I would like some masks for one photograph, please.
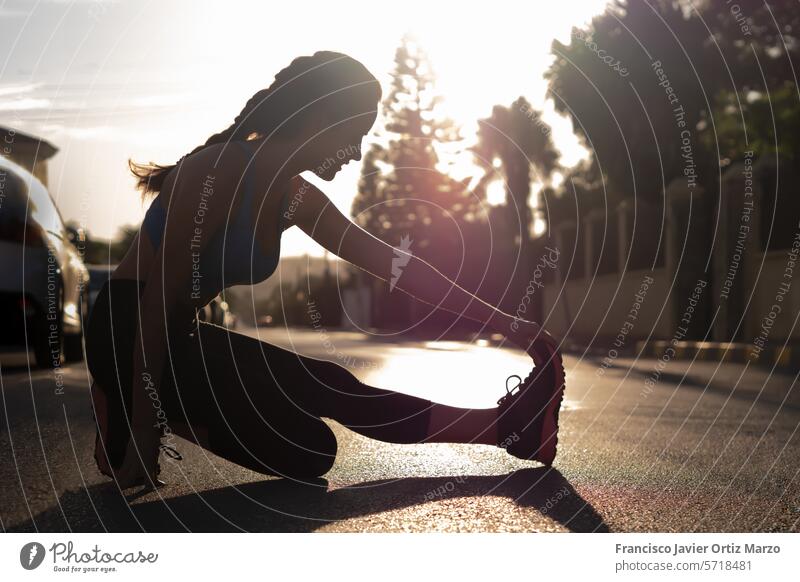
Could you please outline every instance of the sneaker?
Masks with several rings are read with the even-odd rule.
[[[505,381],[507,394],[498,401],[498,445],[507,450],[511,454],[521,459],[536,460],[548,466],[552,465],[556,455],[559,412],[565,388],[565,377],[562,359],[559,353],[542,342],[542,350],[546,350],[545,363],[541,368],[536,367],[524,380],[514,374]],[[519,382],[509,390],[508,381],[515,377]]]

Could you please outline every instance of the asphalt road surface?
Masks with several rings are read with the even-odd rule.
[[[336,464],[325,477],[306,484],[265,477],[223,460],[179,439],[183,462],[162,461],[167,486],[151,493],[122,496],[116,486],[97,472],[92,456],[94,433],[85,365],[67,366],[60,377],[11,363],[3,363],[0,408],[0,525],[5,531],[756,531],[797,531],[800,527],[800,403],[795,377],[743,365],[671,361],[652,385],[656,360],[618,359],[600,375],[600,359],[575,355],[566,357],[567,391],[562,415],[559,454],[553,469],[517,460],[495,446],[446,444],[392,445],[364,438],[330,421],[340,445]],[[503,392],[507,375],[529,373],[530,360],[519,351],[483,344],[375,341],[354,332],[243,330],[308,355],[337,360],[369,383],[459,406],[490,407]]]

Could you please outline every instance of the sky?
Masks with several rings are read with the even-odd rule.
[[[607,0],[562,0],[555,4],[498,0],[490,2],[407,1],[399,2],[286,2],[178,0],[0,0],[0,124],[40,136],[60,149],[49,165],[49,188],[65,220],[79,222],[93,237],[112,238],[120,226],[140,221],[145,209],[127,167],[127,159],[171,163],[229,124],[254,92],[272,83],[275,74],[297,56],[321,50],[341,51],[361,60],[387,88],[395,51],[403,35],[410,32],[428,54],[437,77],[436,89],[444,96],[443,111],[460,125],[467,141],[474,135],[477,119],[490,115],[493,104],[508,105],[521,95],[543,110],[567,167],[586,155],[571,130],[570,122],[554,113],[542,75],[551,62],[550,45],[555,37],[567,43],[573,25],[579,26],[604,9]],[[331,183],[314,180],[346,215],[356,192],[360,164],[350,163]],[[321,249],[298,229],[291,229],[283,236],[283,255],[321,254]]]

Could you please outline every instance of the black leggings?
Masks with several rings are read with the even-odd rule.
[[[312,477],[327,473],[335,459],[337,444],[333,432],[319,417],[328,417],[366,436],[393,443],[421,443],[427,438],[431,401],[365,385],[346,369],[336,363],[299,355],[268,343],[204,322],[187,323],[180,332],[174,324],[169,329],[169,356],[157,392],[161,419],[167,427],[171,421],[207,432],[208,440],[201,443],[215,454],[260,473],[290,477]],[[111,400],[122,401],[130,412],[133,351],[138,322],[143,283],[131,280],[112,279],[102,289],[93,308],[87,332],[87,364],[94,379]],[[109,458],[120,462],[123,451],[109,451]],[[129,426],[121,412],[111,422]]]

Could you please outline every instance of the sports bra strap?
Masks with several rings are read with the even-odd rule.
[[[162,241],[167,218],[167,212],[158,196],[152,201],[143,220],[142,225],[154,247],[158,248]],[[244,192],[240,208],[234,220],[238,223],[246,223],[249,210],[252,206],[252,200],[254,188],[254,178],[252,172],[253,167],[249,152],[244,141],[236,141],[245,153],[248,160],[248,164],[245,169],[243,178]],[[281,212],[279,225],[283,226],[283,216],[284,208]]]
[[[142,226],[146,232],[153,248],[156,249],[160,246],[166,222],[167,214],[166,209],[161,205],[160,200],[156,197],[152,202],[145,215],[142,222]]]

